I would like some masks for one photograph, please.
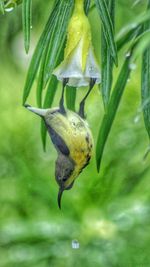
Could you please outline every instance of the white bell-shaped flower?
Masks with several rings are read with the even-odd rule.
[[[53,71],[53,74],[57,76],[58,80],[62,80],[69,77],[68,85],[76,87],[84,86],[88,86],[90,82],[91,78],[96,79],[96,83],[100,83],[101,78],[100,71],[98,64],[95,57],[93,48],[91,40],[91,30],[89,22],[87,17],[84,12],[83,4],[83,0],[75,0],[75,8],[71,19],[68,28],[67,40],[63,62]]]

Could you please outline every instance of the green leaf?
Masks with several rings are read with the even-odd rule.
[[[31,10],[32,0],[23,0],[22,7],[22,19],[23,27],[24,37],[24,41],[25,49],[26,53],[28,53],[30,45],[30,39],[31,23]]]
[[[43,108],[50,108],[53,102],[53,101],[56,91],[58,83],[58,81],[56,77],[57,76],[52,75],[51,79],[50,80],[48,85],[47,90],[45,97],[44,104],[43,103]]]
[[[105,0],[95,0],[96,5],[102,22],[103,27],[106,40],[108,46],[110,50],[110,52],[117,67],[118,64],[117,51],[115,42],[114,37],[114,31],[113,26],[109,13]]]
[[[91,0],[85,0],[84,3],[84,7],[85,13],[87,16],[90,8]]]
[[[58,82],[57,78],[54,76],[52,76],[50,80],[48,85],[47,90],[45,97],[43,108],[50,108],[53,102],[54,98],[54,97],[56,93]],[[46,136],[47,130],[44,122],[42,119],[41,124],[41,135],[43,147],[43,148],[45,152],[46,146]]]
[[[142,76],[141,87],[142,105],[144,120],[146,129],[150,139],[150,47],[148,48],[147,48],[143,55],[142,60]]]
[[[4,1],[2,0],[0,0],[0,13],[4,14],[5,13],[4,6]]]
[[[101,89],[103,101],[105,109],[107,109],[107,106],[109,101],[111,88],[112,84],[113,76],[113,59],[111,55],[110,51],[105,38],[104,29],[102,25],[101,42],[101,73],[102,77],[101,84]],[[113,25],[114,25],[115,1],[116,0],[107,0],[108,8]]]
[[[41,119],[41,136],[43,148],[44,151],[46,151],[46,144],[47,130],[45,123],[43,119]]]
[[[131,40],[134,38],[136,38],[142,31],[142,27],[145,22],[150,19],[150,14],[149,12],[145,12],[136,17],[136,19],[135,19],[123,27],[119,33],[117,35],[115,39],[116,39],[116,42],[118,51],[126,44]]]
[[[66,89],[66,98],[67,108],[73,111],[75,111],[75,107],[76,93],[76,89],[75,87],[71,87],[67,86]]]
[[[23,97],[23,104],[25,104],[26,100],[29,95],[30,91],[34,81],[39,68],[40,63],[43,52],[45,47],[49,42],[49,41],[51,34],[51,28],[54,22],[56,14],[57,14],[57,7],[59,3],[59,0],[58,0],[55,5],[51,14],[47,22],[39,40],[33,55],[32,58],[28,71],[26,80],[24,88]]]
[[[135,46],[132,60],[135,61],[140,54],[141,56],[150,44],[150,30],[147,30],[145,31],[138,36],[135,40]]]
[[[149,137],[150,139],[150,45],[149,45],[144,52],[142,58],[142,62],[141,79],[141,93],[142,107],[144,120],[145,126]],[[150,30],[150,20],[146,22],[145,23],[143,27],[143,31]],[[150,0],[148,2],[148,12],[150,9]]]
[[[131,52],[126,54],[126,58],[119,75],[115,86],[114,87],[108,106],[107,111],[104,115],[99,131],[96,148],[96,155],[97,167],[98,171],[99,171],[104,150],[106,142],[110,132],[116,113],[123,93],[129,76],[131,71],[131,65],[134,59],[142,53],[146,49],[150,49],[150,47],[147,47],[150,42],[150,34],[148,30],[149,26],[142,34],[138,35],[138,37],[133,41],[129,51]],[[145,111],[145,118],[147,130],[149,131],[150,119],[150,112],[149,114],[150,106],[148,105],[149,101],[149,97],[150,91],[149,93],[150,83],[150,59],[147,53],[145,57],[146,50],[143,56],[145,61],[144,62],[146,65],[145,71],[143,71],[143,84],[144,100],[148,101],[144,107]],[[150,2],[149,5],[150,7]],[[146,75],[145,73],[146,70]],[[139,53],[140,50],[140,54]]]
[[[107,108],[107,113],[105,113],[103,118],[102,123],[99,130],[98,138],[96,148],[96,155],[97,167],[98,171],[99,171],[103,154],[104,148],[109,134],[115,117],[121,98],[123,93],[131,70],[129,67],[131,57],[132,53],[130,53],[128,57],[126,57],[125,61],[122,67],[118,77],[117,81],[115,85],[111,96],[110,101]]]
[[[118,77],[116,84],[114,87],[107,109],[107,111],[104,115],[101,126],[100,127],[97,141],[96,150],[97,169],[99,171],[103,154],[104,148],[113,123],[118,107],[123,93],[129,76],[132,68],[131,67],[132,62],[133,64],[133,59],[135,59],[135,53],[137,56],[137,49],[140,42],[142,42],[143,37],[147,33],[144,33],[137,37],[132,44],[129,51],[131,51],[126,54],[126,58]],[[149,38],[149,43],[150,41],[150,36]],[[142,50],[141,53],[143,52]]]
[[[141,30],[141,25],[139,25],[139,26],[131,28],[130,30],[125,33],[119,38],[118,39],[116,42],[117,46],[117,49],[118,51],[122,49],[122,48],[125,44],[129,44],[127,43],[134,38],[139,34],[140,34]]]
[[[45,62],[47,54],[47,47],[46,47],[43,53],[41,63],[39,72],[38,76],[37,91],[36,89],[37,103],[40,108],[42,105],[42,94],[44,87],[45,89],[44,84],[44,70]],[[64,54],[65,42],[64,43],[60,52],[58,59],[56,63],[57,66],[63,59]]]
[[[41,61],[40,68],[38,75],[38,79],[36,93],[37,103],[38,107],[41,107],[42,105],[42,93],[44,85],[43,77],[44,75],[44,69],[45,61],[46,53],[44,53]]]
[[[71,0],[69,2],[65,0],[60,0],[60,2],[57,9],[57,14],[52,28],[51,29],[51,38],[49,43],[48,50],[46,58],[44,73],[44,84],[45,86],[47,82],[52,73],[53,70],[56,65],[56,63],[64,43],[66,36],[69,19],[71,15],[74,3],[74,2],[75,1]]]

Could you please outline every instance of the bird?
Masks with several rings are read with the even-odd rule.
[[[80,104],[79,113],[70,110],[64,107],[64,89],[68,81],[66,78],[63,82],[62,95],[59,103],[59,107],[50,108],[46,109],[33,107],[27,104],[24,105],[28,110],[38,115],[43,119],[52,142],[57,152],[57,158],[55,164],[55,178],[57,183],[59,187],[58,197],[57,199],[59,208],[61,209],[61,202],[63,191],[71,189],[76,179],[85,167],[89,164],[91,157],[93,153],[93,149],[94,143],[92,133],[88,124],[85,118],[84,109],[85,101],[90,92],[94,85],[94,81],[91,81],[89,90],[85,96],[82,100]]]

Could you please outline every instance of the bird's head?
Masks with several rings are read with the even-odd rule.
[[[60,209],[61,207],[61,202],[62,194],[64,190],[68,190],[72,188],[74,181],[75,177],[74,176],[75,164],[72,159],[67,156],[63,155],[64,154],[59,153],[56,162],[55,174],[55,178],[59,186],[58,201],[58,205]]]

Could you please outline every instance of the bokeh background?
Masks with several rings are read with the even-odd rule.
[[[99,267],[150,267],[150,256],[149,252],[150,242],[150,155],[144,160],[144,155],[149,145],[149,141],[144,126],[140,102],[140,58],[129,80],[107,143],[100,172],[98,175],[94,156],[89,165],[76,181],[75,185],[71,190],[64,193],[62,203],[62,210],[58,210],[57,201],[58,188],[54,178],[54,170],[56,153],[49,139],[47,141],[47,151],[43,152],[40,134],[40,122],[39,118],[30,113],[22,107],[22,94],[27,70],[33,50],[51,10],[53,1],[38,1],[33,1],[33,20],[32,37],[30,53],[27,57],[24,52],[21,16],[21,6],[6,14],[0,16],[0,267],[70,267],[74,266]],[[145,9],[146,1],[117,0],[116,33],[127,23],[132,20]],[[99,89],[95,87],[86,104],[86,110],[88,121],[91,127],[95,142],[103,113],[103,107],[101,95]],[[99,18],[95,9],[91,10],[89,17],[91,22],[93,34],[93,42],[97,56],[100,61],[100,44]],[[76,108],[86,89],[84,88],[77,91],[77,96]],[[34,87],[28,103],[36,105]],[[58,88],[53,106],[57,106],[61,92]],[[119,66],[121,66],[125,53],[125,49],[119,55]],[[79,245],[79,249],[74,249],[72,245],[76,241]],[[114,70],[114,80],[116,80],[118,71]]]

